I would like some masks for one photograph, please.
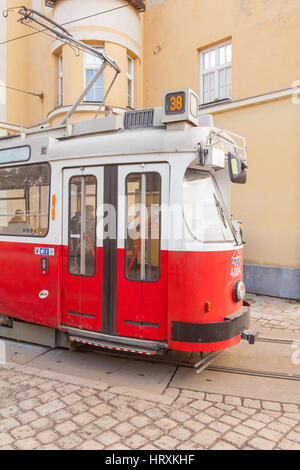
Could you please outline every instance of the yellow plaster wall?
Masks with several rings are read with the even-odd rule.
[[[300,78],[300,63],[299,59],[300,39],[299,29],[300,23],[300,2],[288,0],[194,0],[164,0],[158,5],[147,10],[144,19],[144,52],[146,59],[144,63],[144,103],[146,107],[160,104],[163,90],[190,87],[200,93],[200,73],[199,50],[232,37],[233,49],[233,81],[232,96],[233,100],[290,87],[293,81]]]
[[[290,98],[214,115],[214,120],[217,127],[228,129],[246,137],[248,144],[248,180],[246,185],[232,185],[232,212],[235,218],[244,221],[244,236],[246,243],[246,262],[256,264],[276,266],[300,267],[300,187],[299,183],[300,173],[300,135],[299,131],[300,117],[300,105],[293,105]]]

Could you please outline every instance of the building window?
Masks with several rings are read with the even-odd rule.
[[[63,58],[61,54],[59,57],[59,89],[58,102],[58,106],[62,106],[63,104]]]
[[[134,61],[131,57],[127,56],[127,107],[132,108],[134,107]]]
[[[200,90],[201,104],[213,103],[213,102],[226,99],[231,99],[232,93],[232,42],[226,42],[219,45],[202,51],[200,58],[200,68],[201,66],[200,75]]]
[[[84,57],[85,77],[85,87],[88,85],[98,71],[102,64],[103,63],[101,59],[85,51]],[[104,72],[101,75],[88,93],[85,98],[85,101],[94,102],[102,102],[104,98]],[[96,47],[97,51],[102,52],[105,50],[102,48]]]

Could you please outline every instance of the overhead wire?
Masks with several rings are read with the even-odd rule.
[[[83,21],[83,20],[98,16],[125,8],[127,8],[131,5],[127,4],[129,5],[124,5],[110,9],[99,12],[94,14],[71,20],[67,22],[61,24],[61,26],[65,26],[73,23],[79,21]],[[47,31],[46,27],[45,30],[39,30],[35,32],[24,35],[9,39],[5,41],[0,42],[0,46],[17,40],[36,35],[44,31]],[[15,10],[18,8],[22,9],[20,8],[22,7],[15,7],[17,8],[12,9],[14,8],[8,9],[11,10]],[[2,14],[3,13],[8,10],[6,10],[2,10]]]

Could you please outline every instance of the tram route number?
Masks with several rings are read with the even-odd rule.
[[[186,104],[186,96],[185,92],[178,92],[176,93],[170,93],[166,95],[166,105],[165,107],[167,116],[168,115],[177,114],[181,114],[185,112]]]
[[[55,255],[55,251],[54,248],[45,248],[35,247],[34,251],[35,253],[35,255],[46,256],[53,256]]]

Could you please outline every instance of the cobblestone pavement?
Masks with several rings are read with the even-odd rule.
[[[251,305],[251,314],[253,327],[261,328],[280,329],[295,331],[300,331],[300,301],[275,298],[259,295],[247,294],[247,300]]]
[[[147,396],[139,399],[140,391],[135,393],[120,387],[103,384],[96,389],[23,373],[20,369],[0,370],[0,450],[9,449],[109,449],[127,450],[145,449],[172,450],[229,449],[300,449],[300,406],[275,402],[268,402],[169,388],[163,395]]]
[[[0,450],[9,449],[114,449],[121,450],[152,449],[157,450],[245,449],[277,449],[300,450],[300,405],[197,392],[168,387],[162,395],[155,395],[139,390],[131,390],[123,387],[111,386],[105,383],[92,383],[85,380],[30,368],[26,365],[10,365],[0,368]],[[300,331],[300,305],[289,301],[259,296],[247,295],[253,306],[254,322],[256,326]]]

